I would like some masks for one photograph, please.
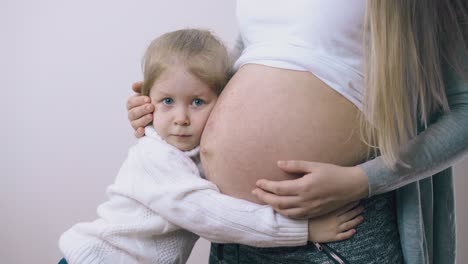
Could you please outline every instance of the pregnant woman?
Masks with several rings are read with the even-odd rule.
[[[327,245],[351,263],[454,263],[453,197],[450,172],[444,172],[444,177],[429,177],[448,167],[465,154],[468,148],[467,25],[467,3],[459,0],[431,1],[375,0],[367,2],[363,0],[297,1],[238,0],[237,12],[243,50],[233,66],[237,70],[218,100],[204,131],[201,144],[201,155],[207,178],[216,184],[223,193],[252,201],[269,203],[281,213],[293,217],[312,217],[323,214],[355,200],[363,199],[365,222],[358,227],[356,235],[348,240]],[[332,263],[325,253],[309,245],[301,247],[263,249],[239,245],[213,245],[210,261],[224,260],[232,263]],[[152,109],[147,111],[141,96],[129,98],[129,116],[135,128],[147,125]],[[375,146],[381,156],[357,166],[368,158],[369,145]],[[300,160],[277,165],[278,160]],[[366,129],[360,130],[360,119]],[[426,131],[416,136],[426,126]]]

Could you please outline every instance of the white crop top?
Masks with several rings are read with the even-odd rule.
[[[363,66],[363,29],[365,10],[365,0],[252,0],[237,0],[237,18],[244,49],[234,66],[235,70],[245,64],[252,63],[287,69],[303,71],[309,71],[339,93],[345,97],[362,110]]]

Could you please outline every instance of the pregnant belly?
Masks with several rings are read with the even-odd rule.
[[[301,176],[286,174],[275,165],[278,160],[300,160],[324,162],[342,165],[353,165],[363,160],[366,154],[366,149],[359,136],[358,109],[346,99],[310,73],[275,68],[252,64],[248,64],[239,69],[223,91],[207,122],[201,141],[201,158],[207,179],[215,183],[223,193],[255,202],[259,202],[251,193],[257,180],[262,178],[274,180],[292,179]]]

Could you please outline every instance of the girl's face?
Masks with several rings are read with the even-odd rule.
[[[210,87],[192,75],[183,67],[172,67],[164,72],[155,82],[150,91],[150,97],[153,104],[156,108],[153,119],[153,126],[158,133],[165,141],[183,151],[187,151],[192,149],[199,145],[202,132],[209,116],[217,100],[217,96]]]

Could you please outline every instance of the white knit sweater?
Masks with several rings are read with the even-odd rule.
[[[270,206],[263,206],[221,194],[215,185],[201,177],[197,166],[198,148],[188,152],[183,152],[162,140],[151,126],[145,129],[146,136],[140,139],[137,144],[130,149],[126,160],[122,166],[114,183],[107,190],[109,200],[99,206],[97,211],[99,218],[92,222],[77,224],[65,232],[60,238],[59,245],[67,261],[72,264],[105,263],[119,264],[117,263],[185,263],[195,242],[201,236],[216,243],[238,243],[261,247],[289,246],[304,245],[307,241],[308,228],[306,220],[292,220],[275,213]]]

